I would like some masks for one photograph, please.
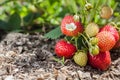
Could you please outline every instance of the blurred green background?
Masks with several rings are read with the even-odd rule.
[[[2,30],[6,32],[14,31],[15,32],[23,32],[28,33],[26,32],[32,33],[36,32],[45,33],[60,25],[61,19],[67,14],[76,14],[74,13],[79,12],[81,5],[82,4],[86,1],[84,0],[0,0],[0,30]],[[117,8],[115,10],[117,15],[119,15],[120,7],[120,0],[107,0],[107,3],[105,2],[106,0],[100,0],[104,3],[109,4],[113,8],[117,6]],[[99,0],[88,0],[90,3],[94,4]]]

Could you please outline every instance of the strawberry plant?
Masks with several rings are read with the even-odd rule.
[[[117,3],[112,4],[111,1],[107,0],[96,0],[98,1],[92,0],[88,1],[82,0],[84,1],[80,1],[80,7],[78,11],[74,14],[65,15],[61,22],[61,24],[59,28],[56,29],[58,30],[54,30],[45,35],[45,37],[54,38],[56,38],[63,34],[64,36],[64,40],[57,42],[55,48],[55,53],[56,53],[58,57],[72,58],[73,57],[75,63],[81,66],[85,66],[89,61],[89,64],[95,68],[97,68],[103,70],[107,70],[109,67],[111,63],[110,51],[115,45],[119,40],[119,33],[120,29],[119,26],[119,21],[118,17],[120,17],[119,13],[117,16],[116,12],[114,12],[117,5]],[[54,37],[54,34],[55,34],[56,37]],[[52,33],[53,35],[51,35]],[[61,33],[58,33],[59,32]]]

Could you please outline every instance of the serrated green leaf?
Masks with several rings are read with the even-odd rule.
[[[84,37],[83,36],[79,36],[76,41],[76,43],[75,43],[78,50],[87,49],[88,47],[88,45]]]
[[[47,38],[55,39],[61,36],[62,34],[61,29],[60,31],[60,27],[58,27],[56,28],[51,31],[47,33],[46,33],[44,37]]]
[[[9,30],[15,30],[20,29],[21,21],[20,15],[17,13],[15,13],[11,15],[8,21],[8,26]]]
[[[27,13],[29,14],[27,15],[23,18],[24,24],[24,26],[27,26],[32,23],[34,16],[34,14],[30,12],[31,13]]]
[[[81,36],[77,39],[76,43],[78,43],[76,45],[78,49],[82,49],[83,43],[82,44],[83,37]]]
[[[0,29],[7,30],[8,30],[7,23],[4,21],[0,20]]]
[[[67,41],[71,41],[72,37],[68,36],[66,36],[65,39]]]
[[[84,7],[86,2],[84,1],[86,0],[78,0],[78,2],[82,8]]]

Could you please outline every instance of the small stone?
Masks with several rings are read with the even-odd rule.
[[[94,73],[93,78],[97,79],[99,76],[100,75],[95,75]]]
[[[91,79],[90,73],[88,72],[86,72],[78,71],[79,78],[82,79],[87,78]]]
[[[16,73],[20,70],[17,68],[13,70],[15,73]]]
[[[16,52],[12,51],[8,51],[6,54],[7,57],[14,57],[18,54]]]
[[[90,77],[90,72],[87,72],[83,74],[84,76],[85,77],[90,78],[91,76]]]
[[[57,78],[58,74],[58,70],[54,68],[53,73],[55,78]]]
[[[4,80],[3,79],[0,75],[0,80]]]
[[[23,47],[21,46],[19,47],[18,48],[18,53],[21,54],[23,50]]]
[[[3,53],[4,49],[4,46],[2,45],[0,45],[0,53]]]
[[[39,78],[36,80],[45,80],[43,78]]]
[[[15,80],[13,76],[11,75],[9,76],[8,76],[4,79],[7,80]]]
[[[5,56],[2,54],[0,54],[0,64],[4,63],[5,60]]]
[[[46,80],[49,76],[50,78],[50,73],[46,73],[45,75],[44,73],[44,77]]]
[[[16,43],[17,46],[21,46],[25,43],[21,42],[16,42]]]
[[[2,75],[7,74],[7,73],[6,69],[4,69],[0,68],[0,75]]]
[[[83,72],[79,70],[80,71],[77,71],[80,78],[81,79],[83,75]]]
[[[58,80],[66,80],[67,78],[67,76],[60,72],[59,73],[57,79]]]

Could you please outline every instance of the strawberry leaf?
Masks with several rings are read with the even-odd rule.
[[[83,49],[84,44],[83,43],[84,39],[81,35],[80,38],[79,36],[75,42],[76,46],[79,50]],[[79,44],[78,45],[78,43],[79,43]]]
[[[62,35],[62,33],[60,29],[60,27],[58,27],[49,32],[44,35],[45,39],[46,38],[56,39]]]
[[[19,14],[17,13],[15,13],[11,15],[8,21],[7,27],[8,26],[10,31],[14,31],[15,29],[15,31],[20,29],[21,27],[21,18]]]

